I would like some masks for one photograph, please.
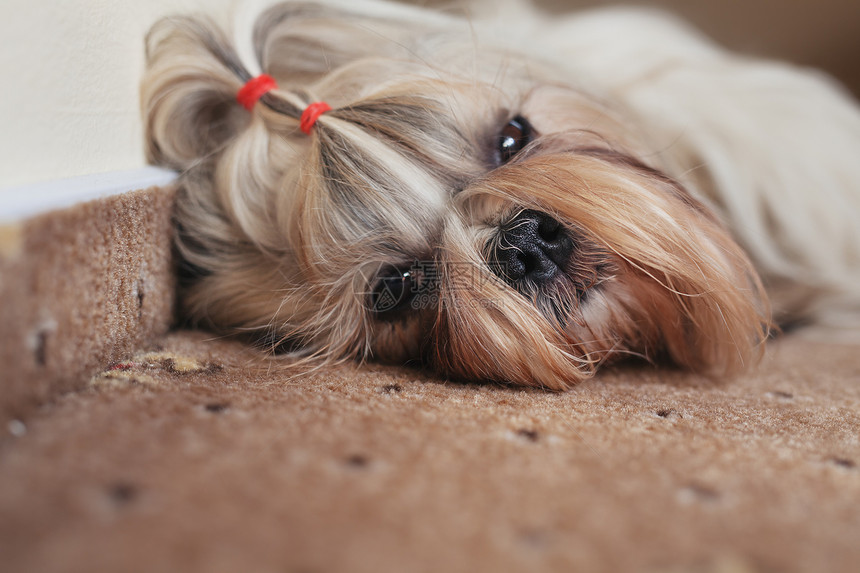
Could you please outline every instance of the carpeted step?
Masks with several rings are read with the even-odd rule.
[[[34,407],[61,393],[80,389],[96,371],[131,355],[135,350],[163,335],[174,321],[175,280],[173,267],[171,222],[174,188],[154,188],[98,199],[0,226],[0,389],[0,428],[11,420],[25,417]]]
[[[0,445],[0,547],[5,571],[330,572],[682,571],[686,572],[855,571],[860,559],[860,443],[860,370],[854,349],[786,339],[773,344],[759,372],[722,383],[681,373],[636,367],[614,369],[564,394],[486,385],[456,384],[403,368],[351,365],[302,373],[268,360],[240,344],[192,332],[178,332],[94,376],[85,389],[62,396],[28,420],[25,433]]]

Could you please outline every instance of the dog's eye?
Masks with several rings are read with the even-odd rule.
[[[391,273],[386,273],[379,278],[370,296],[370,310],[381,317],[390,316],[401,310],[407,308],[414,297],[415,283],[411,271],[402,272],[392,269]]]
[[[518,115],[508,122],[499,134],[497,142],[497,157],[499,166],[509,161],[532,141],[534,131],[530,123],[523,117]]]

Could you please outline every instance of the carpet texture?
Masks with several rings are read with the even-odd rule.
[[[856,348],[813,345],[789,338],[773,343],[758,373],[721,382],[680,373],[633,366],[609,371],[565,394],[452,383],[411,370],[373,365],[300,372],[270,362],[239,343],[208,338],[204,333],[176,332],[137,355],[97,373],[82,390],[60,396],[28,418],[0,446],[0,549],[4,571],[362,572],[441,571],[657,571],[675,572],[856,571],[860,558],[860,367]]]
[[[171,215],[175,189],[150,189],[85,203],[27,220],[15,225],[0,226],[0,365],[3,369],[0,390],[0,424],[4,425],[56,394],[77,389],[96,371],[162,336],[174,321],[175,280],[171,250],[172,236]]]

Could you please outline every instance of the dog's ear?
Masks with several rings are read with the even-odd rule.
[[[267,10],[258,18],[254,33],[254,44],[257,60],[265,72],[277,78],[282,87],[299,88],[315,82],[328,73],[356,60],[371,57],[415,60],[424,58],[430,45],[437,44],[434,40],[463,25],[460,19],[403,5],[371,2],[291,2],[275,5]]]
[[[249,76],[230,44],[215,24],[203,18],[171,17],[160,21],[153,26],[146,39],[147,66],[141,85],[141,102],[146,131],[147,159],[151,162],[183,170],[202,159],[213,155],[249,123],[249,116],[236,100],[236,93]]]

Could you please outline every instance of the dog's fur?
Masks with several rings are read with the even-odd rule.
[[[652,12],[614,9],[549,18],[518,2],[492,3],[494,14],[464,18],[389,3],[287,2],[260,15],[253,40],[260,70],[276,77],[280,86],[247,112],[234,98],[251,74],[221,32],[204,18],[169,18],[156,25],[147,38],[148,66],[141,90],[150,160],[184,172],[177,210],[178,245],[186,270],[182,309],[192,321],[223,331],[248,333],[294,355],[323,359],[366,358],[425,364],[447,375],[563,389],[590,376],[601,363],[630,355],[707,372],[731,372],[755,362],[773,322],[814,331],[857,331],[860,303],[860,114],[851,99],[819,75],[725,53],[670,17]],[[298,128],[305,106],[319,99],[333,106],[306,136]]]

